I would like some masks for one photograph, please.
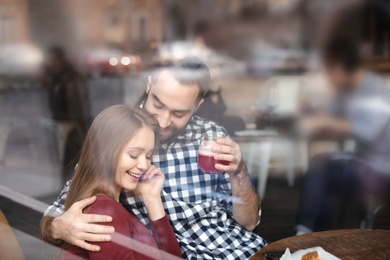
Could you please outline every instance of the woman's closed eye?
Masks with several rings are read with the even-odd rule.
[[[154,150],[150,151],[150,152],[146,154],[146,158],[147,160],[151,160],[154,152]]]
[[[138,159],[139,155],[137,155],[129,154],[129,156],[133,159]],[[147,160],[151,160],[152,159],[152,155],[146,155],[145,157]]]
[[[131,154],[128,155],[133,159],[137,159],[139,155]]]

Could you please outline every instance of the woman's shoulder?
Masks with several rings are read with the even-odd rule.
[[[95,200],[98,201],[109,201],[119,203],[116,200],[111,197],[107,196],[109,195],[102,194],[99,194],[95,195],[97,199]]]
[[[119,216],[124,217],[123,212],[128,213],[124,207],[118,202],[112,198],[106,195],[100,194],[96,196],[96,201],[88,208],[87,213],[90,214],[102,214],[112,216],[112,217]]]

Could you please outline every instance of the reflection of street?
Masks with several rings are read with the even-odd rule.
[[[35,197],[44,197],[51,194],[57,194],[62,185],[60,175],[55,129],[50,125],[50,115],[47,103],[47,94],[38,85],[28,90],[26,84],[23,89],[13,89],[6,91],[1,91],[0,114],[0,125],[11,128],[7,137],[3,127],[0,134],[7,139],[5,144],[4,161],[0,166],[0,183],[24,194]],[[146,73],[136,76],[129,76],[124,78],[116,77],[106,77],[89,80],[89,85],[92,113],[93,117],[105,108],[114,104],[123,103],[134,105],[145,89]],[[221,83],[223,96],[228,107],[228,114],[243,114],[254,104],[259,92],[261,80],[244,77],[224,80]]]
[[[32,84],[28,85],[25,84],[23,89],[17,87],[5,89],[0,89],[0,151],[4,148],[4,154],[0,158],[0,182],[1,184],[24,194],[35,197],[43,197],[52,194],[57,194],[62,185],[59,164],[59,153],[57,149],[56,131],[50,116],[47,99],[47,93],[38,86]],[[103,78],[99,80],[91,80],[89,84],[92,107],[92,112],[94,116],[107,106],[123,102],[123,85],[125,81],[119,78]]]

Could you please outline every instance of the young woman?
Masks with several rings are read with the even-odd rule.
[[[157,143],[158,125],[152,117],[142,111],[134,110],[124,105],[116,105],[106,109],[96,117],[88,133],[82,149],[78,166],[72,179],[65,206],[66,211],[74,202],[93,196],[97,197],[95,202],[84,212],[112,216],[113,221],[106,224],[115,227],[115,232],[110,242],[95,243],[101,247],[99,252],[90,252],[72,245],[65,245],[63,257],[68,259],[153,259],[170,258],[174,255],[181,258],[180,249],[163,207],[160,194],[164,180],[163,172],[151,165],[151,157]],[[133,215],[126,210],[119,201],[119,197],[122,190],[132,191],[142,197],[143,202],[148,212],[153,236],[146,227]],[[168,256],[160,251],[172,254]]]

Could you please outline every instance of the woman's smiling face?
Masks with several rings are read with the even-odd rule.
[[[135,189],[138,183],[139,179],[142,175],[151,165],[151,159],[155,146],[155,136],[153,131],[150,128],[142,127],[135,135],[124,147],[122,152],[119,157],[118,167],[116,173],[116,182],[117,186],[126,190],[131,190]]]

